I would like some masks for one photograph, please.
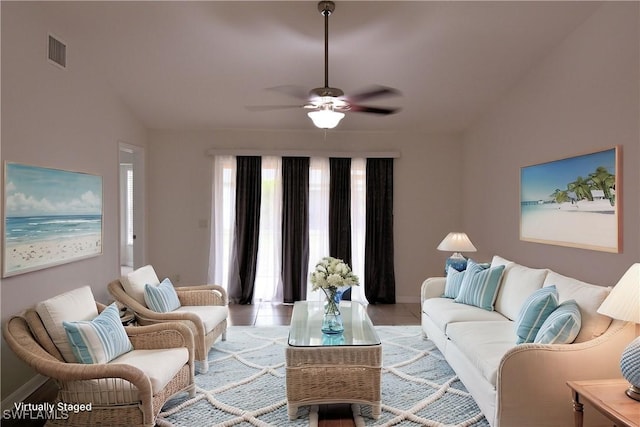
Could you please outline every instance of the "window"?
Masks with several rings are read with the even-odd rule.
[[[278,157],[264,156],[262,160],[262,174],[259,241],[253,301],[282,301],[282,292],[280,282],[281,265],[282,189],[282,159]],[[209,280],[228,288],[229,263],[235,217],[235,187],[236,161],[234,156],[216,156],[214,161],[212,211],[211,253],[209,271]],[[329,253],[328,228],[330,171],[328,158],[312,157],[310,161],[309,178],[309,272],[314,271],[316,262]],[[352,268],[359,277],[362,285],[352,289],[352,299],[365,302],[364,291],[364,244],[365,222],[366,159],[354,159],[352,163],[351,178],[352,252],[353,264]],[[324,296],[321,291],[312,292],[308,283],[307,300],[323,300]]]

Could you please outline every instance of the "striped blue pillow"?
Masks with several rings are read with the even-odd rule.
[[[559,305],[547,318],[536,335],[534,342],[545,344],[555,344],[572,343],[578,335],[581,325],[581,316],[579,308],[577,304],[574,300],[567,300]]]
[[[459,295],[455,298],[455,302],[473,305],[489,311],[493,311],[495,302],[502,273],[505,267],[504,265],[489,268],[487,264],[479,264],[469,259],[461,287]]]
[[[558,307],[558,293],[555,285],[540,288],[527,298],[520,310],[516,323],[517,344],[524,343],[533,342],[540,328],[549,315]]]
[[[447,298],[456,298],[459,294],[461,286],[465,273],[465,271],[459,271],[450,266],[449,265],[447,274],[446,279],[445,287],[443,296]]]
[[[181,306],[178,296],[170,280],[167,278],[157,285],[151,285],[147,284],[145,285],[144,298],[147,305],[151,310],[163,313],[173,311]]]
[[[63,321],[63,326],[72,348],[74,354],[78,361],[85,364],[106,363],[123,354],[134,349],[120,320],[119,312],[116,303],[112,303],[95,318],[91,321],[79,321],[71,322]]]

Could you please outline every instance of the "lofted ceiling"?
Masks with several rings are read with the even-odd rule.
[[[315,129],[303,109],[250,112],[246,106],[297,104],[298,100],[268,88],[292,84],[307,90],[324,85],[324,22],[315,1],[88,2],[43,2],[29,7],[40,7],[52,32],[67,42],[69,68],[84,66],[104,80],[147,128],[190,130],[229,128],[256,129]],[[336,129],[354,131],[410,130],[432,132],[463,132],[595,11],[598,2],[524,2],[336,1],[336,10],[329,18],[329,84],[349,94],[377,85],[398,88],[403,96],[377,99],[367,105],[401,107],[401,112],[388,116],[350,112]]]

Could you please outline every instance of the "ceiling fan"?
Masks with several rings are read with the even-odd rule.
[[[305,100],[307,104],[297,105],[252,106],[246,108],[256,111],[291,108],[302,108],[312,110],[307,113],[317,128],[330,129],[336,127],[347,111],[369,113],[381,115],[388,115],[397,112],[399,108],[378,107],[361,105],[360,102],[384,96],[401,95],[397,89],[381,86],[376,86],[354,95],[346,96],[341,89],[330,87],[328,81],[328,19],[335,9],[335,2],[323,0],[318,3],[318,10],[324,18],[324,86],[312,89],[307,94],[293,86],[280,86],[269,89],[282,92]]]

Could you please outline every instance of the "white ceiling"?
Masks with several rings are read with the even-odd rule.
[[[303,109],[251,112],[245,106],[271,104],[286,105],[299,103],[296,99],[266,88],[292,84],[308,89],[324,85],[324,22],[315,1],[145,2],[45,2],[39,4],[54,28],[48,29],[68,43],[68,62],[71,69],[77,58],[88,59],[93,71],[106,81],[148,129],[205,129],[228,128],[263,129],[313,129]],[[339,130],[374,131],[403,129],[433,132],[455,132],[464,130],[533,68],[600,5],[593,2],[427,2],[338,1],[329,21],[329,84],[351,94],[376,84],[398,88],[403,95],[371,101],[369,105],[402,107],[398,114],[387,116],[350,112],[339,126]]]

